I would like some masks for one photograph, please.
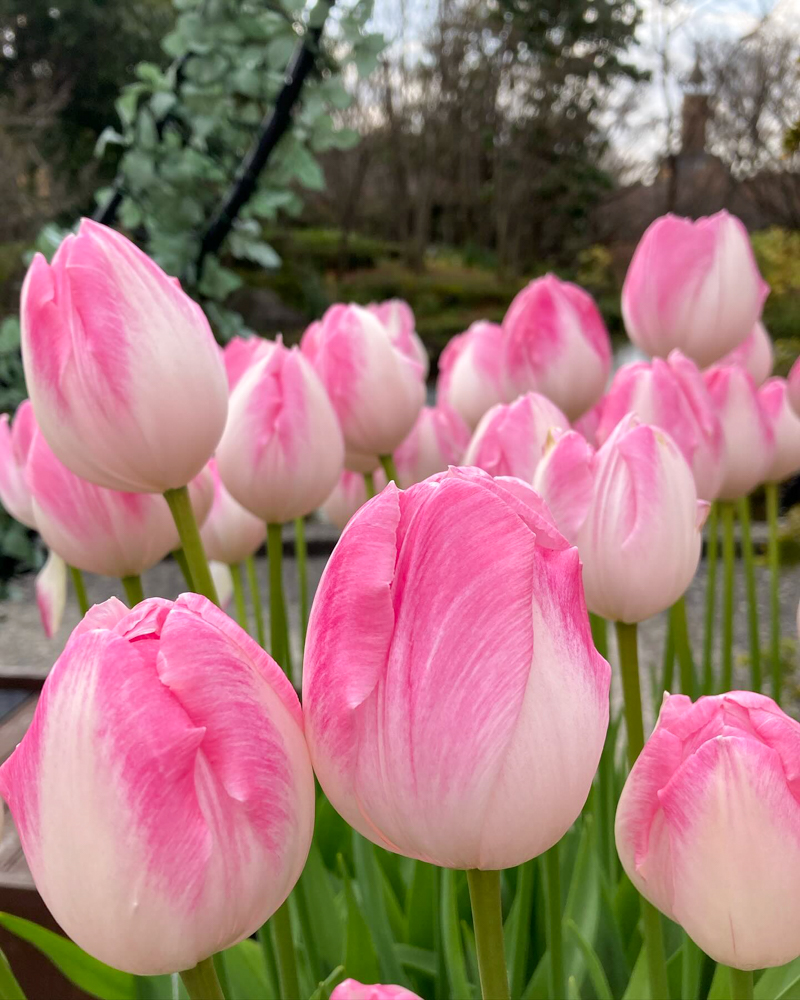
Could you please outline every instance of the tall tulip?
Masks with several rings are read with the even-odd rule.
[[[722,211],[714,215],[694,221],[669,214],[659,218],[648,227],[636,249],[623,285],[622,312],[629,338],[642,350],[652,356],[665,357],[676,347],[702,367],[713,364],[740,345],[754,328],[769,290],[759,272],[745,228],[737,218]]]
[[[745,340],[736,348],[723,357],[718,363],[722,365],[738,364],[745,368],[752,376],[757,386],[761,386],[772,374],[774,362],[774,352],[771,339],[763,323],[759,320]]]
[[[771,462],[764,477],[767,481],[779,483],[800,471],[800,417],[791,406],[787,380],[776,377],[768,380],[759,390],[758,394],[768,421],[774,433],[775,446]]]
[[[342,473],[336,485],[320,508],[323,517],[340,530],[344,528],[352,516],[368,499],[365,481],[362,474],[345,469]],[[374,485],[379,492],[385,484],[385,477],[382,470],[378,470],[375,474]]]
[[[394,457],[399,479],[398,484],[404,489],[437,473],[445,471],[450,465],[461,465],[470,441],[470,430],[457,412],[444,403],[434,407],[424,406],[411,432],[394,453]]]
[[[800,416],[800,357],[794,362],[787,378],[789,400],[796,413]]]
[[[632,770],[621,795],[616,818],[616,844],[623,867],[638,890],[671,919],[681,924],[692,939],[716,961],[744,970],[780,965],[800,956],[800,807],[796,792],[796,764],[800,750],[800,725],[784,714],[772,700],[756,693],[738,691],[700,699],[694,704],[684,695],[665,696],[656,728]]]
[[[10,807],[37,889],[60,926],[89,954],[118,968],[143,976],[186,970],[252,934],[283,903],[303,869],[313,830],[314,784],[297,697],[277,664],[223,613],[200,595],[186,594],[174,602],[151,598],[130,611],[114,599],[94,607],[76,628],[44,685],[31,728],[0,770],[0,791]]]
[[[378,318],[386,330],[393,345],[410,359],[420,365],[423,379],[427,377],[430,363],[427,351],[417,332],[414,314],[408,303],[401,299],[396,298],[377,303],[372,303],[365,308]]]
[[[229,392],[232,392],[245,373],[253,363],[270,352],[275,343],[259,337],[246,337],[236,336],[227,343],[222,351],[222,358],[225,368],[228,382]]]
[[[350,978],[339,984],[331,993],[330,1000],[422,1000],[419,996],[403,987],[395,985],[371,984],[367,985]]]
[[[578,555],[551,524],[536,493],[517,480],[508,486],[475,469],[453,469],[402,492],[392,483],[354,515],[326,567],[311,612],[304,667],[303,700],[307,738],[317,776],[331,803],[358,832],[385,849],[448,867],[493,870],[519,864],[554,845],[581,811],[597,765],[607,726],[610,669],[593,647],[583,596]]]
[[[183,487],[204,467],[223,433],[227,407],[227,387],[224,367],[203,310],[158,266],[121,234],[84,218],[77,234],[66,237],[49,265],[41,254],[35,256],[23,284],[21,307],[22,349],[26,380],[38,424],[54,453],[72,472],[100,486],[127,492],[162,492]]]
[[[0,415],[0,503],[13,518],[29,528],[36,528],[31,495],[26,472],[30,450],[36,431],[36,423],[32,407],[29,400],[24,400],[17,409],[12,423],[7,414]]]
[[[504,335],[501,325],[485,321],[476,321],[466,331],[452,338],[445,347],[439,359],[439,375],[437,383],[437,402],[448,404],[459,413],[471,429],[475,428],[485,413],[496,404],[508,401],[509,393],[506,378],[504,358]]]
[[[307,329],[301,341],[302,352],[310,362],[326,389],[340,423],[347,451],[362,455],[389,456],[409,433],[424,403],[425,391],[419,363],[411,360],[392,344],[380,322],[372,313],[358,306],[339,304],[329,308],[320,322]]]
[[[571,419],[577,419],[598,402],[604,391],[611,367],[611,348],[609,335],[599,311],[590,294],[578,286],[550,274],[529,283],[513,300],[503,320],[508,380],[517,392],[536,391],[548,397]]]
[[[486,413],[475,431],[466,453],[465,464],[476,466],[495,476],[514,476],[531,484],[537,466],[542,457],[551,428],[566,429],[570,424],[563,412],[547,398],[531,391],[509,404],[498,404]]]
[[[36,576],[35,585],[36,600],[45,636],[49,639],[53,639],[61,624],[66,604],[67,590],[67,565],[57,553],[50,551],[43,567]]]
[[[266,536],[266,523],[247,510],[232,497],[223,484],[217,468],[216,461],[212,459],[208,466],[214,485],[213,501],[207,518],[201,529],[201,535],[206,553],[210,559],[229,565],[237,564],[244,561],[262,546]]]

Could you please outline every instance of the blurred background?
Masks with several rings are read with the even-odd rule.
[[[293,339],[332,302],[405,298],[416,313],[418,330],[435,360],[446,341],[477,319],[500,320],[518,288],[548,270],[581,283],[596,296],[612,334],[622,340],[619,292],[632,251],[646,226],[665,211],[699,217],[726,207],[746,223],[771,294],[763,317],[776,345],[776,374],[785,374],[800,345],[800,0],[388,0],[303,3],[257,0],[0,0],[0,170],[4,203],[0,219],[0,412],[13,410],[24,395],[16,314],[22,277],[33,247],[50,255],[80,215],[93,215],[126,231],[204,304],[220,342],[246,330]],[[0,580],[35,560],[28,534],[8,519],[0,521]],[[246,170],[247,156],[276,125],[281,133],[256,177]],[[288,69],[306,57],[308,74],[291,99],[291,116],[282,120]],[[225,207],[245,183],[253,192],[231,221]]]

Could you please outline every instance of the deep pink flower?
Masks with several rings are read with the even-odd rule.
[[[487,411],[496,404],[506,402],[512,398],[506,379],[504,336],[501,325],[485,321],[477,321],[472,324],[468,330],[450,339],[439,358],[437,388],[437,403],[446,403],[462,416],[470,429],[474,429]]]

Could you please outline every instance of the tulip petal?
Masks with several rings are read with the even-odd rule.
[[[67,589],[67,566],[63,559],[54,552],[50,551],[44,566],[37,575],[35,586],[37,603],[44,632],[48,639],[53,638],[61,624],[66,603]]]

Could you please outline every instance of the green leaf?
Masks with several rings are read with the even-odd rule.
[[[715,972],[708,994],[707,1000],[731,1000],[731,994],[730,975],[728,967],[723,965],[718,965]]]
[[[144,93],[146,89],[142,83],[128,85],[114,104],[118,115],[124,126],[130,126],[135,121],[140,96]]]
[[[229,269],[223,267],[215,256],[208,256],[204,262],[202,279],[198,286],[201,294],[220,301],[224,301],[230,293],[234,291],[242,285],[243,279],[237,274]]]
[[[240,259],[247,259],[259,264],[266,269],[274,270],[280,267],[281,259],[275,250],[266,242],[234,231],[230,236],[228,241],[230,249],[234,256]]]
[[[309,1000],[329,1000],[330,994],[335,987],[344,977],[344,966],[338,965],[324,981],[320,983],[311,995]]]
[[[584,957],[589,975],[598,1000],[613,1000],[612,991],[599,957],[574,920],[567,918],[564,923],[565,929],[573,935]]]
[[[248,938],[222,953],[230,990],[226,1000],[252,1000],[253,997],[266,998],[270,995],[269,985],[264,957],[261,947],[256,941]]]
[[[288,33],[272,39],[266,48],[266,56],[268,65],[273,69],[283,70],[288,63],[294,51],[297,41],[297,36]]]
[[[305,866],[298,883],[297,892],[302,895],[306,905],[313,941],[313,945],[327,967],[335,966],[343,958],[345,941],[345,915],[335,896],[332,881],[332,877],[324,865],[318,844],[314,839]]]
[[[137,1000],[137,990],[134,976],[108,966],[87,954],[70,940],[35,923],[8,913],[0,912],[0,926],[31,944],[44,954],[68,979],[85,992],[105,1000]]]
[[[522,994],[527,963],[530,938],[530,928],[533,904],[533,895],[537,863],[533,860],[517,868],[517,877],[516,890],[510,913],[505,923],[504,930],[508,966],[510,975],[510,989],[512,997]]]
[[[621,1000],[650,1000],[650,988],[649,984],[647,960],[645,947],[642,946],[631,976],[624,994]]]
[[[398,961],[405,967],[415,972],[421,973],[432,978],[436,976],[438,968],[438,957],[435,951],[428,949],[402,943],[395,943],[393,949]]]
[[[461,873],[452,869],[442,869],[441,874],[441,895],[442,944],[448,981],[448,995],[455,998],[469,998],[473,995],[467,976],[466,963],[460,929],[457,898],[457,879]]]
[[[164,91],[159,91],[152,96],[150,100],[150,106],[152,113],[157,120],[163,119],[174,106],[177,100],[176,94]]]
[[[0,950],[0,1000],[26,1000],[25,994],[15,977],[4,951]]]
[[[95,145],[94,154],[99,158],[103,156],[106,149],[109,145],[124,145],[126,141],[125,137],[112,126],[107,126],[100,134]]]
[[[599,920],[600,908],[599,868],[594,843],[592,817],[585,815],[563,917],[574,920],[585,940],[592,943],[595,939]],[[575,976],[580,984],[586,967],[582,951],[574,937],[565,942],[564,956],[566,976]]]
[[[382,888],[383,877],[375,857],[375,846],[353,830],[353,849],[356,874],[362,896],[364,914],[374,942],[382,977],[381,981],[408,987],[409,982],[393,950],[393,939]]]
[[[800,957],[783,966],[767,969],[760,977],[755,985],[754,992],[754,1000],[800,1000]]]
[[[349,876],[346,871],[344,860],[340,854],[339,859],[340,871],[344,882],[347,911],[347,928],[346,935],[345,968],[347,976],[367,983],[380,982],[380,970],[378,960],[368,926],[356,899]]]

